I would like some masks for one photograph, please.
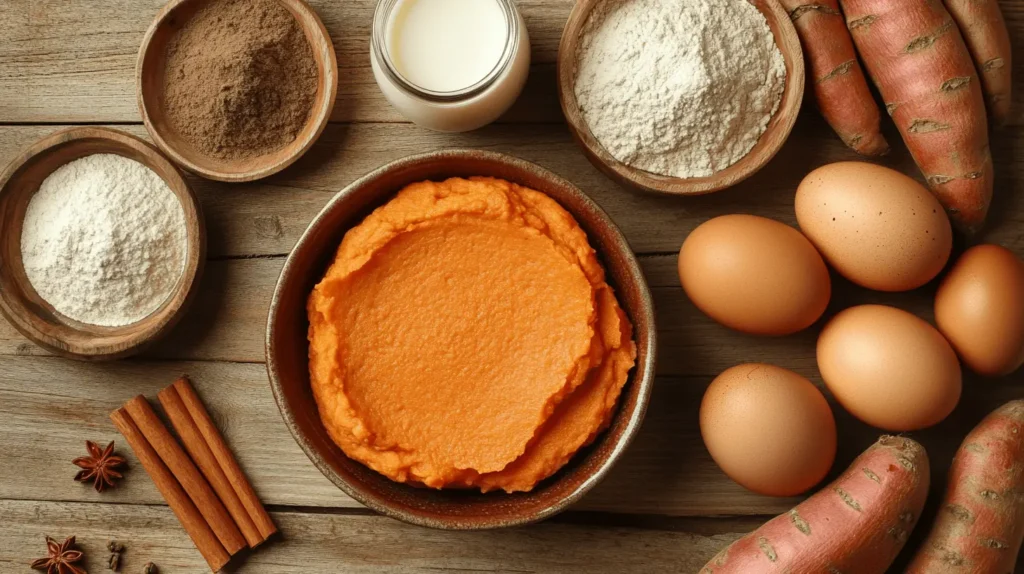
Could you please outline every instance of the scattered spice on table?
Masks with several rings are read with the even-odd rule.
[[[112,540],[108,542],[107,548],[111,553],[108,564],[108,569],[113,571],[118,572],[120,568],[121,556],[125,550],[125,546],[117,541]]]
[[[246,159],[274,152],[292,142],[307,122],[317,93],[318,73],[311,47],[295,17],[278,0],[213,0],[189,19],[168,43],[164,85],[164,108],[171,127],[200,152],[222,159]]]
[[[116,486],[116,480],[124,477],[119,470],[126,464],[126,460],[122,457],[114,454],[114,444],[112,440],[102,452],[98,445],[91,441],[86,441],[86,445],[89,455],[74,459],[73,463],[83,469],[77,473],[74,479],[81,482],[93,481],[94,488],[98,492],[102,492],[106,488]],[[113,547],[116,543],[112,541],[108,546],[114,553]]]
[[[34,561],[30,564],[31,569],[44,571],[48,574],[87,574],[85,569],[75,565],[83,559],[84,553],[76,549],[76,537],[72,536],[60,543],[50,537],[45,536],[48,556]]]

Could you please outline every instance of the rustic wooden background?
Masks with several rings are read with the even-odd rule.
[[[792,193],[804,173],[824,163],[853,158],[808,103],[786,147],[761,173],[733,189],[697,199],[642,195],[616,186],[590,165],[569,138],[556,99],[554,64],[560,33],[574,0],[517,0],[532,37],[534,65],[523,98],[499,123],[467,135],[439,135],[406,123],[384,100],[372,78],[367,55],[373,0],[311,0],[336,42],[341,82],[332,122],[311,152],[282,174],[255,184],[228,185],[190,178],[202,201],[210,237],[209,259],[198,302],[176,332],[141,358],[96,366],[49,357],[0,319],[0,572],[27,572],[29,560],[46,554],[42,537],[77,535],[91,572],[103,572],[108,539],[122,540],[128,547],[122,572],[138,572],[150,560],[167,573],[204,571],[203,561],[136,462],[120,488],[100,495],[73,480],[72,459],[84,453],[83,439],[122,442],[107,413],[138,392],[151,396],[181,373],[190,374],[284,535],[239,563],[244,572],[694,572],[721,547],[796,502],[753,495],[730,481],[713,465],[700,440],[696,415],[702,391],[717,373],[739,362],[765,361],[795,370],[820,384],[814,358],[814,343],[820,324],[798,335],[775,340],[732,333],[697,312],[679,288],[675,268],[676,252],[688,232],[710,217],[731,212],[757,213],[793,224]],[[371,169],[403,156],[455,145],[503,151],[534,161],[575,182],[609,212],[639,253],[657,305],[660,342],[657,384],[641,435],[609,477],[571,511],[540,525],[506,531],[447,533],[412,527],[371,513],[344,495],[311,465],[282,423],[264,373],[263,335],[268,301],[284,258],[307,223],[335,192]],[[23,147],[66,124],[113,125],[145,138],[135,99],[134,69],[137,47],[162,0],[0,0],[0,162],[7,162]],[[991,137],[998,180],[990,230],[984,238],[1024,253],[1024,114],[1019,106],[1012,126]],[[946,468],[963,435],[990,409],[1024,392],[1020,373],[1001,381],[966,378],[963,402],[950,418],[932,430],[912,434],[927,446],[934,467],[931,509],[941,495]],[[870,301],[891,302],[929,319],[934,284],[912,293],[886,295],[866,292],[838,279],[829,315],[848,305]],[[835,475],[879,435],[836,407],[841,442]],[[1024,62],[1024,0],[1000,1],[1016,42],[1015,61]],[[899,144],[885,163],[917,176],[907,153]],[[1016,95],[1024,98],[1024,69],[1017,65]],[[889,142],[899,141],[890,125]]]

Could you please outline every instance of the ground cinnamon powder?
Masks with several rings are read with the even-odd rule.
[[[307,122],[316,95],[318,73],[311,47],[293,15],[278,0],[215,0],[196,12],[168,42],[163,104],[171,127],[201,152],[222,159],[248,159],[273,152],[292,142]]]

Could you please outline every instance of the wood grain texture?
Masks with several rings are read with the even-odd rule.
[[[70,123],[93,122],[141,122],[135,98],[135,69],[137,52],[146,31],[165,2],[161,0],[4,0],[0,16],[0,95],[0,122]],[[369,57],[369,44],[374,1],[313,0],[308,2],[319,15],[333,40],[339,71],[337,101],[331,117],[333,121],[378,122],[401,122],[406,121],[386,102],[372,75]],[[554,82],[554,64],[562,28],[574,0],[517,0],[516,4],[526,21],[531,38],[533,67],[524,94],[502,121],[561,122]]]
[[[711,377],[740,362],[760,361],[781,365],[809,376],[816,376],[815,341],[825,320],[846,307],[869,303],[897,306],[928,320],[932,319],[932,299],[936,286],[934,282],[919,290],[905,293],[883,293],[866,290],[833,275],[834,294],[824,318],[809,329],[791,336],[778,338],[751,336],[720,326],[693,306],[679,287],[675,255],[641,257],[640,262],[654,298],[659,347],[656,373],[661,376],[690,376]],[[260,364],[264,359],[264,332],[271,295],[283,263],[283,257],[210,261],[207,266],[205,279],[193,308],[180,325],[165,338],[143,354],[145,358],[165,360],[225,361]],[[0,319],[0,355],[47,355],[46,351],[30,343],[4,321]]]
[[[135,99],[134,75],[136,52],[148,26],[165,2],[161,0],[5,0],[0,15],[0,83],[0,122],[72,123],[77,122],[141,122]],[[368,52],[373,2],[359,1],[314,0],[309,3],[321,17],[334,42],[339,69],[338,97],[331,120],[350,122],[400,122],[405,120],[385,101],[371,74]],[[562,29],[575,0],[516,0],[531,35],[533,65],[527,87],[517,104],[503,117],[503,122],[562,122],[556,91],[555,64]],[[1019,38],[1024,32],[1024,3],[1020,0],[999,0],[1012,38]],[[1024,124],[1024,106],[1017,97],[1011,116],[1011,125]],[[1014,62],[1024,62],[1024,43],[1013,42]],[[1024,74],[1014,74],[1014,93],[1024,89]]]
[[[272,397],[263,365],[219,362],[127,361],[102,365],[82,364],[57,358],[8,357],[0,374],[0,461],[0,499],[86,501],[138,504],[161,504],[161,498],[109,422],[106,414],[137,393],[152,395],[187,371],[263,503],[317,507],[357,507],[310,463],[284,425]],[[764,497],[749,492],[727,479],[708,456],[699,435],[697,411],[702,393],[713,376],[661,377],[656,381],[648,413],[637,439],[609,475],[573,509],[623,513],[688,516],[777,514],[790,508],[797,499]],[[1019,382],[994,383],[968,379],[961,406],[945,421],[933,429],[909,434],[926,446],[931,457],[936,493],[945,482],[944,474],[961,438],[991,409],[1019,395]],[[128,457],[130,468],[123,486],[100,495],[72,480],[76,468],[69,463],[80,452],[84,438],[100,442],[117,440],[118,451]],[[833,476],[881,434],[834,406],[841,441]],[[814,370],[795,368],[820,385]]]
[[[822,321],[803,332],[784,338],[755,337],[730,330],[716,323],[695,308],[678,286],[675,255],[641,257],[641,264],[653,294],[659,331],[658,374],[662,376],[713,376],[738,362],[761,361],[783,365],[806,374],[816,374],[814,346]],[[206,281],[192,311],[168,337],[142,355],[154,359],[221,361],[260,363],[264,358],[264,329],[269,301],[283,261],[280,257],[214,261],[208,264]],[[854,304],[877,303],[898,306],[927,319],[931,318],[931,286],[917,292],[893,294],[871,292],[837,279],[835,293],[826,317]],[[46,355],[45,351],[31,344],[5,322],[0,319],[0,355]]]
[[[206,219],[211,258],[286,255],[306,226],[334,194],[355,179],[388,162],[412,154],[450,147],[472,147],[509,153],[540,164],[577,185],[609,213],[638,253],[676,253],[686,235],[702,222],[714,216],[740,211],[775,218],[795,226],[793,196],[800,179],[812,169],[830,162],[860,158],[837,138],[825,122],[809,112],[802,114],[789,140],[773,161],[754,176],[731,189],[700,197],[670,197],[629,191],[611,181],[590,164],[573,143],[564,125],[495,125],[467,134],[445,134],[430,132],[408,124],[329,125],[314,147],[290,169],[259,182],[228,185],[192,177],[188,180],[199,197]],[[979,240],[999,243],[1024,254],[1024,130],[1017,129],[994,133],[993,140],[997,184],[988,230]],[[0,126],[0,164],[10,161],[23,147],[56,130],[57,126]],[[881,162],[919,179],[919,173],[908,153],[900,144]],[[124,130],[148,139],[142,126],[125,126]],[[891,141],[898,141],[898,133],[886,132]]]
[[[130,542],[124,572],[136,572],[150,559],[171,571],[201,571],[203,561],[107,418],[108,412],[139,392],[151,397],[185,371],[193,375],[215,421],[284,533],[256,552],[240,570],[267,572],[557,571],[562,572],[694,571],[738,533],[753,530],[762,515],[785,511],[797,500],[757,497],[728,480],[715,466],[702,445],[697,426],[698,401],[713,375],[741,361],[769,361],[797,371],[820,385],[814,358],[814,341],[821,324],[793,337],[766,340],[732,332],[710,321],[691,305],[678,287],[675,253],[690,230],[711,217],[742,210],[794,224],[793,193],[803,174],[827,162],[856,159],[808,104],[785,147],[760,173],[732,189],[699,198],[662,197],[632,192],[614,184],[586,161],[563,124],[557,96],[555,61],[561,29],[575,0],[516,0],[531,33],[534,66],[523,96],[498,124],[469,134],[437,134],[405,123],[383,98],[370,72],[368,47],[373,1],[313,0],[312,4],[332,36],[339,65],[339,90],[332,116],[332,123],[313,148],[289,169],[257,183],[226,185],[190,177],[207,219],[210,258],[195,307],[173,333],[141,359],[95,366],[39,355],[41,351],[0,321],[0,571],[20,571],[43,550],[42,535],[78,535],[96,572],[103,571],[104,545],[111,537]],[[286,430],[272,398],[263,364],[263,331],[270,294],[286,254],[311,219],[339,189],[370,170],[399,157],[447,147],[473,147],[506,152],[536,162],[575,183],[610,213],[638,253],[654,294],[659,330],[659,374],[646,421],[634,444],[608,478],[568,513],[539,526],[502,532],[444,534],[365,514],[313,467]],[[0,165],[13,159],[23,147],[69,123],[133,123],[123,129],[147,139],[136,104],[134,73],[139,42],[165,0],[0,0]],[[921,522],[927,524],[945,480],[943,473],[963,435],[992,408],[1020,394],[1020,376],[994,381],[965,379],[964,401],[951,417],[934,429],[911,434],[928,448],[933,468],[933,500]],[[992,133],[997,182],[990,229],[984,239],[1024,253],[1024,132],[1014,128]],[[117,441],[119,451],[129,455],[131,467],[122,487],[100,494],[71,480],[85,438]],[[906,294],[873,294],[838,280],[829,315],[850,304],[870,301],[897,304],[928,319],[934,285]],[[836,408],[840,441],[834,476],[879,435]],[[718,521],[702,535],[692,535],[676,516],[745,515],[753,517]],[[1012,37],[1024,37],[1024,0],[1000,0]],[[882,162],[920,178],[902,144]],[[1024,107],[1017,104],[1010,124],[1024,126]],[[1024,42],[1014,42],[1015,61],[1024,63]],[[1024,93],[1024,74],[1015,73],[1015,93]],[[888,140],[899,141],[896,131],[884,120]],[[625,522],[653,531],[619,527]]]
[[[379,516],[320,514],[291,511],[274,513],[274,518],[281,526],[284,535],[250,553],[240,555],[226,571],[273,573],[343,572],[349,574],[430,572],[573,573],[601,573],[694,572],[717,551],[756,526],[756,522],[722,521],[731,528],[743,528],[722,533],[698,534],[669,530],[647,530],[551,522],[527,528],[454,534],[410,526]],[[0,570],[7,572],[28,572],[28,562],[45,554],[44,534],[62,538],[75,533],[80,548],[86,553],[85,564],[92,573],[106,572],[106,541],[115,539],[126,545],[121,572],[140,573],[146,561],[155,563],[162,573],[202,572],[206,565],[168,509],[156,507],[25,501],[0,501]]]

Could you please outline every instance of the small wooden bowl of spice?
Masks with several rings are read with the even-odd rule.
[[[137,93],[141,116],[153,140],[174,162],[203,177],[225,182],[243,182],[265,178],[291,165],[310,148],[328,123],[337,93],[337,64],[332,41],[317,14],[303,0],[171,0],[160,12],[144,37],[137,61]]]
[[[73,359],[108,360],[133,355],[172,329],[194,298],[205,256],[205,229],[197,199],[177,168],[151,145],[121,131],[94,127],[80,127],[60,131],[42,139],[21,153],[0,175],[0,267],[0,311],[21,334],[52,353]]]
[[[775,156],[790,134],[801,105],[805,81],[802,49],[790,17],[777,0],[729,0],[712,5],[705,2],[650,2],[646,0],[579,0],[573,7],[560,40],[557,71],[560,102],[571,133],[590,161],[612,179],[639,190],[680,195],[704,194],[730,187],[756,172]]]

